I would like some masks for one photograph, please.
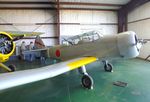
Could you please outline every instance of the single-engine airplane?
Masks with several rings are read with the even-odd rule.
[[[109,72],[113,72],[112,71],[113,66],[105,60],[108,60],[106,59],[121,58],[133,58],[139,55],[140,49],[142,43],[138,41],[135,32],[131,31],[126,31],[128,32],[125,32],[110,36],[104,36],[101,38],[94,41],[78,43],[79,44],[65,45],[60,45],[49,48],[45,50],[45,52],[48,56],[61,60],[62,62],[35,69],[24,70],[15,72],[7,73],[0,74],[0,90],[1,90],[21,85],[45,79],[54,77],[74,69],[79,69],[81,74],[83,75],[81,80],[83,87],[90,89],[94,88],[93,87],[93,81],[92,77],[86,72],[85,64],[86,65],[95,61],[98,59],[102,61],[104,61],[104,67],[105,71]]]
[[[17,32],[11,31],[8,31],[4,32],[0,32],[0,67],[8,71],[9,72],[15,71],[15,67],[16,66],[12,65],[7,66],[3,64],[4,61],[5,63],[14,52],[15,50],[15,41],[20,39],[26,36],[34,36],[42,34],[41,32]]]

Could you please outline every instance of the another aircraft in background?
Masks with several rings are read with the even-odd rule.
[[[83,75],[81,80],[83,87],[90,89],[94,88],[93,87],[93,81],[92,77],[87,74],[85,66],[86,65],[96,61],[98,59],[102,61],[104,61],[104,67],[105,71],[109,72],[113,72],[112,71],[113,66],[109,63],[106,61],[109,59],[122,58],[126,58],[126,59],[130,58],[134,58],[139,55],[140,49],[142,42],[139,42],[134,31],[128,31],[126,32],[120,33],[115,35],[105,36],[104,36],[99,39],[86,41],[87,42],[80,42],[76,44],[64,45],[60,45],[56,46],[46,49],[43,50],[47,56],[60,60],[62,62],[35,69],[32,69],[7,73],[0,74],[0,90],[6,89],[12,87],[21,85],[41,80],[57,76],[66,72],[71,71],[69,70],[79,69],[82,75]]]
[[[21,32],[8,31],[4,32],[0,32],[0,67],[10,72],[15,71],[15,67],[16,66],[12,65],[7,66],[3,64],[4,61],[5,63],[14,52],[15,50],[15,41],[20,39],[26,36],[34,36],[42,34],[41,32]]]
[[[37,58],[44,58],[45,60],[44,53],[43,55],[42,50],[49,48],[47,47],[46,47],[43,41],[39,35],[37,35],[33,44],[34,45],[28,45],[26,46],[27,50],[21,51],[23,52],[19,55],[21,56],[22,55],[24,59],[22,60],[25,60],[30,61],[30,62],[35,60]]]

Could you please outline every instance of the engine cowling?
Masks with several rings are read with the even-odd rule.
[[[13,39],[10,35],[5,32],[0,32],[0,62],[4,62],[8,60],[11,55],[12,55],[15,50],[15,43],[11,40]]]
[[[140,51],[137,45],[138,45],[138,42],[137,37],[135,32],[131,31],[126,31],[128,32],[119,33],[118,38],[117,36],[117,41],[119,52],[121,57],[126,58],[133,58],[138,56]]]

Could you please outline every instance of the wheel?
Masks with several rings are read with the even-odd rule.
[[[10,68],[11,71],[9,72],[14,72],[16,70],[16,66],[12,64],[7,67]]]
[[[83,75],[82,80],[81,79],[83,87],[90,89],[93,89],[93,80],[91,76],[87,75]]]
[[[108,72],[113,72],[112,68],[113,70],[113,66],[109,63],[107,64],[105,64],[104,67],[105,71]]]

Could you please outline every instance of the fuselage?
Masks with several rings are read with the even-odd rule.
[[[131,58],[135,57],[139,55],[139,50],[137,48],[135,36],[136,36],[134,32],[125,32],[123,33],[111,36],[105,36],[100,39],[96,40],[96,41],[80,43],[75,45],[61,45],[53,47],[48,50],[48,53],[50,57],[62,60],[62,61],[71,59],[79,57],[90,56],[91,56],[103,59],[112,58]]]

